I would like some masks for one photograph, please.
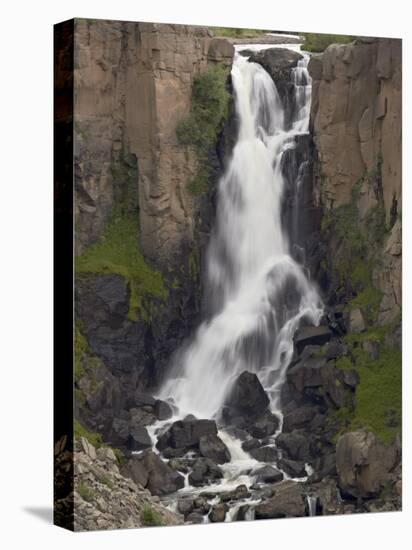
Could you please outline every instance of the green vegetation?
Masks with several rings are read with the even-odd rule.
[[[98,481],[103,484],[107,486],[110,490],[111,489],[113,488],[113,484],[109,477],[106,475],[102,475],[98,477]]]
[[[164,300],[168,297],[168,293],[161,273],[150,267],[145,260],[138,244],[138,216],[124,215],[117,218],[113,218],[107,227],[105,234],[99,242],[91,246],[80,256],[76,260],[76,274],[99,273],[121,274],[127,281],[130,289],[129,319],[137,320],[139,314],[144,316],[147,311],[147,304],[144,299],[148,296],[154,297]]]
[[[216,65],[195,78],[193,85],[190,114],[179,123],[176,129],[176,134],[180,144],[191,147],[195,150],[199,165],[198,173],[188,184],[189,189],[195,196],[207,190],[210,171],[208,160],[209,151],[216,143],[218,136],[222,129],[224,121],[228,115],[231,96],[227,89],[227,81],[229,69],[220,65]]]
[[[84,427],[78,420],[74,420],[74,434],[76,438],[84,437],[86,439],[97,449],[101,447],[111,448],[115,455],[119,463],[123,463],[125,458],[121,450],[110,446],[105,444],[100,433],[95,432],[91,432]]]
[[[102,436],[97,433],[88,431],[78,420],[74,420],[74,434],[76,438],[84,437],[86,439],[96,448],[100,448],[103,444]]]
[[[271,31],[255,29],[250,29],[219,27],[210,27],[215,36],[233,38],[253,38],[261,35]]]
[[[75,366],[75,380],[78,381],[84,375],[85,369],[84,371],[83,358],[84,354],[90,351],[88,343],[86,339],[80,330],[78,326],[75,327],[74,347],[74,351],[75,357],[74,356]]]
[[[324,34],[312,33],[302,33],[305,39],[303,46],[303,49],[309,52],[318,53],[323,52],[329,45],[334,44],[344,44],[352,42],[357,37],[345,35]]]
[[[159,513],[154,510],[153,509],[150,505],[146,504],[143,509],[142,516],[143,525],[146,526],[160,526],[164,525],[163,521]]]
[[[359,219],[358,202],[359,193],[363,180],[353,188],[351,202],[334,209],[329,210],[323,217],[321,229],[328,242],[336,241],[336,253],[332,260],[332,269],[337,273],[341,288],[349,288],[356,295],[348,304],[348,309],[361,308],[367,322],[372,325],[376,319],[382,297],[382,292],[373,285],[373,271],[377,267],[382,245],[387,234],[384,209],[380,205],[370,209],[366,216],[365,220],[361,223]]]
[[[401,349],[385,345],[385,336],[393,330],[394,325],[388,325],[383,327],[378,327],[361,334],[351,334],[346,337],[352,357],[352,361],[348,356],[342,357],[336,362],[336,366],[341,369],[354,369],[359,373],[360,382],[356,390],[356,400],[355,409],[343,408],[333,414],[334,418],[339,421],[344,431],[366,428],[372,431],[384,442],[391,442],[401,430],[402,396],[402,364]],[[373,359],[365,348],[365,343],[373,342],[379,345],[379,355],[377,359]]]
[[[88,486],[84,483],[80,483],[77,487],[77,491],[83,499],[87,501],[87,502],[91,502],[95,497],[96,495],[95,491]]]

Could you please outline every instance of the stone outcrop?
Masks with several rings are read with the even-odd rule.
[[[97,449],[85,439],[81,438],[75,445],[74,462],[75,460],[74,499],[75,508],[74,517],[74,527],[75,531],[92,530],[100,530],[142,527],[152,525],[177,525],[183,523],[183,518],[162,506],[157,498],[141,485],[120,474],[118,461],[112,450],[104,447]]]
[[[395,445],[385,446],[372,433],[363,431],[345,433],[338,441],[336,451],[336,464],[340,489],[346,494],[356,497],[364,497],[369,498],[375,496],[379,493],[390,478],[389,474],[396,464],[397,457]]]
[[[184,242],[192,242],[196,205],[186,186],[189,177],[197,171],[196,161],[188,151],[178,145],[175,132],[177,124],[189,111],[193,79],[211,63],[232,64],[233,46],[222,38],[213,38],[207,28],[192,26],[76,19],[75,24],[75,120],[76,212],[76,252],[81,253],[85,247],[99,238],[111,213],[116,189],[116,176],[116,167],[120,163],[127,172],[138,195],[140,214],[141,243],[144,253],[153,261],[164,263],[182,249]]]
[[[323,54],[312,56],[309,67],[313,82],[313,96],[311,114],[311,125],[316,150],[314,170],[314,189],[315,199],[326,211],[352,202],[355,189],[357,194],[356,205],[359,215],[358,224],[363,223],[374,209],[383,210],[383,218],[379,221],[377,231],[384,231],[384,224],[389,232],[379,258],[382,267],[374,272],[374,284],[383,294],[379,312],[378,321],[383,324],[393,320],[399,315],[401,307],[401,227],[400,223],[401,201],[401,127],[402,123],[401,102],[402,89],[401,40],[393,39],[359,39],[351,44],[329,46]]]

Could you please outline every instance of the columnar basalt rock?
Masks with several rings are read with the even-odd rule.
[[[401,41],[397,39],[357,39],[351,44],[329,46],[322,55],[313,55],[308,67],[313,80],[311,124],[316,151],[314,170],[314,191],[316,200],[326,210],[349,204],[353,199],[353,191],[357,190],[357,205],[360,223],[366,220],[372,209],[381,209],[384,214],[380,224],[390,231],[381,255],[382,270],[374,274],[374,284],[383,294],[378,319],[381,324],[394,320],[399,314],[401,307],[401,231],[400,227],[401,197],[401,96],[402,90]]]
[[[130,154],[138,161],[138,174],[132,184],[138,190],[142,249],[149,259],[163,265],[180,251],[184,242],[191,242],[193,238],[196,204],[186,186],[187,180],[197,172],[197,162],[194,153],[178,145],[175,132],[177,124],[189,111],[193,78],[212,64],[218,63],[230,66],[234,49],[230,43],[220,38],[213,38],[211,32],[204,27],[128,22],[115,22],[77,19],[75,41],[76,187],[76,252],[80,253],[101,236],[112,210],[114,193],[112,168],[114,164]]]

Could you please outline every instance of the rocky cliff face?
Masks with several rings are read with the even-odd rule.
[[[214,63],[231,64],[234,49],[226,40],[212,38],[207,28],[189,26],[86,20],[76,20],[75,45],[76,181],[76,249],[78,253],[101,236],[112,210],[117,187],[122,185],[122,172],[128,172],[138,196],[140,215],[141,245],[146,256],[157,263],[163,265],[180,252],[183,242],[192,242],[194,235],[196,204],[185,183],[197,170],[196,160],[190,152],[178,145],[176,135],[177,122],[189,111],[193,78]]]
[[[314,185],[316,202],[323,206],[325,212],[353,203],[357,210],[356,222],[361,226],[367,224],[373,215],[376,219],[376,231],[384,234],[379,252],[380,266],[373,271],[374,286],[381,291],[382,295],[379,305],[379,323],[385,323],[395,319],[400,314],[401,300],[401,116],[401,41],[394,39],[363,39],[350,44],[329,46],[323,54],[312,56],[309,67],[313,80],[313,96],[311,118],[312,131],[317,153],[314,169]]]

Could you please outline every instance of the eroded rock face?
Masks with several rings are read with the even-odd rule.
[[[183,517],[163,507],[144,486],[147,486],[147,477],[131,477],[120,474],[118,461],[112,450],[107,448],[101,448],[97,449],[83,438],[75,443],[74,464],[74,527],[75,531],[90,530],[100,530],[145,527],[144,510],[150,508],[162,525],[175,525],[183,523]],[[57,507],[64,505],[64,499],[56,503]]]
[[[224,38],[213,38],[207,28],[194,26],[75,19],[75,64],[74,85],[75,91],[76,253],[80,254],[87,246],[100,238],[111,213],[117,184],[122,185],[122,179],[128,178],[140,207],[141,245],[146,256],[160,264],[165,264],[186,242],[192,242],[196,209],[195,201],[187,189],[188,178],[196,173],[197,165],[194,155],[178,145],[175,132],[177,123],[189,112],[193,79],[210,64],[218,63],[231,66],[234,49]],[[126,174],[116,175],[116,166],[120,161]]]
[[[302,517],[306,514],[304,497],[301,486],[293,482],[285,481],[276,487],[274,496],[271,498],[257,505],[255,509],[255,515],[256,519],[282,518],[285,517]]]
[[[378,208],[383,210],[390,233],[379,259],[382,266],[374,275],[374,283],[383,293],[378,319],[381,324],[394,320],[399,314],[401,307],[401,229],[399,217],[401,210],[401,96],[402,92],[401,39],[367,39],[344,45],[330,45],[322,55],[313,55],[308,67],[313,80],[311,123],[316,151],[314,167],[314,190],[316,199],[326,210],[349,204],[353,199],[352,194],[356,187],[358,194],[357,204],[360,222],[365,220],[372,209]]]
[[[184,478],[163,461],[153,451],[149,450],[144,452],[129,459],[128,463],[124,467],[122,471],[124,475],[129,477],[149,490],[152,495],[163,495],[175,492],[184,486]]]
[[[394,446],[386,446],[377,440],[376,436],[370,432],[362,431],[346,433],[338,440],[336,451],[336,464],[340,489],[345,493],[357,497],[362,497],[369,498],[377,495],[388,480],[390,472],[396,464],[396,450]]]

